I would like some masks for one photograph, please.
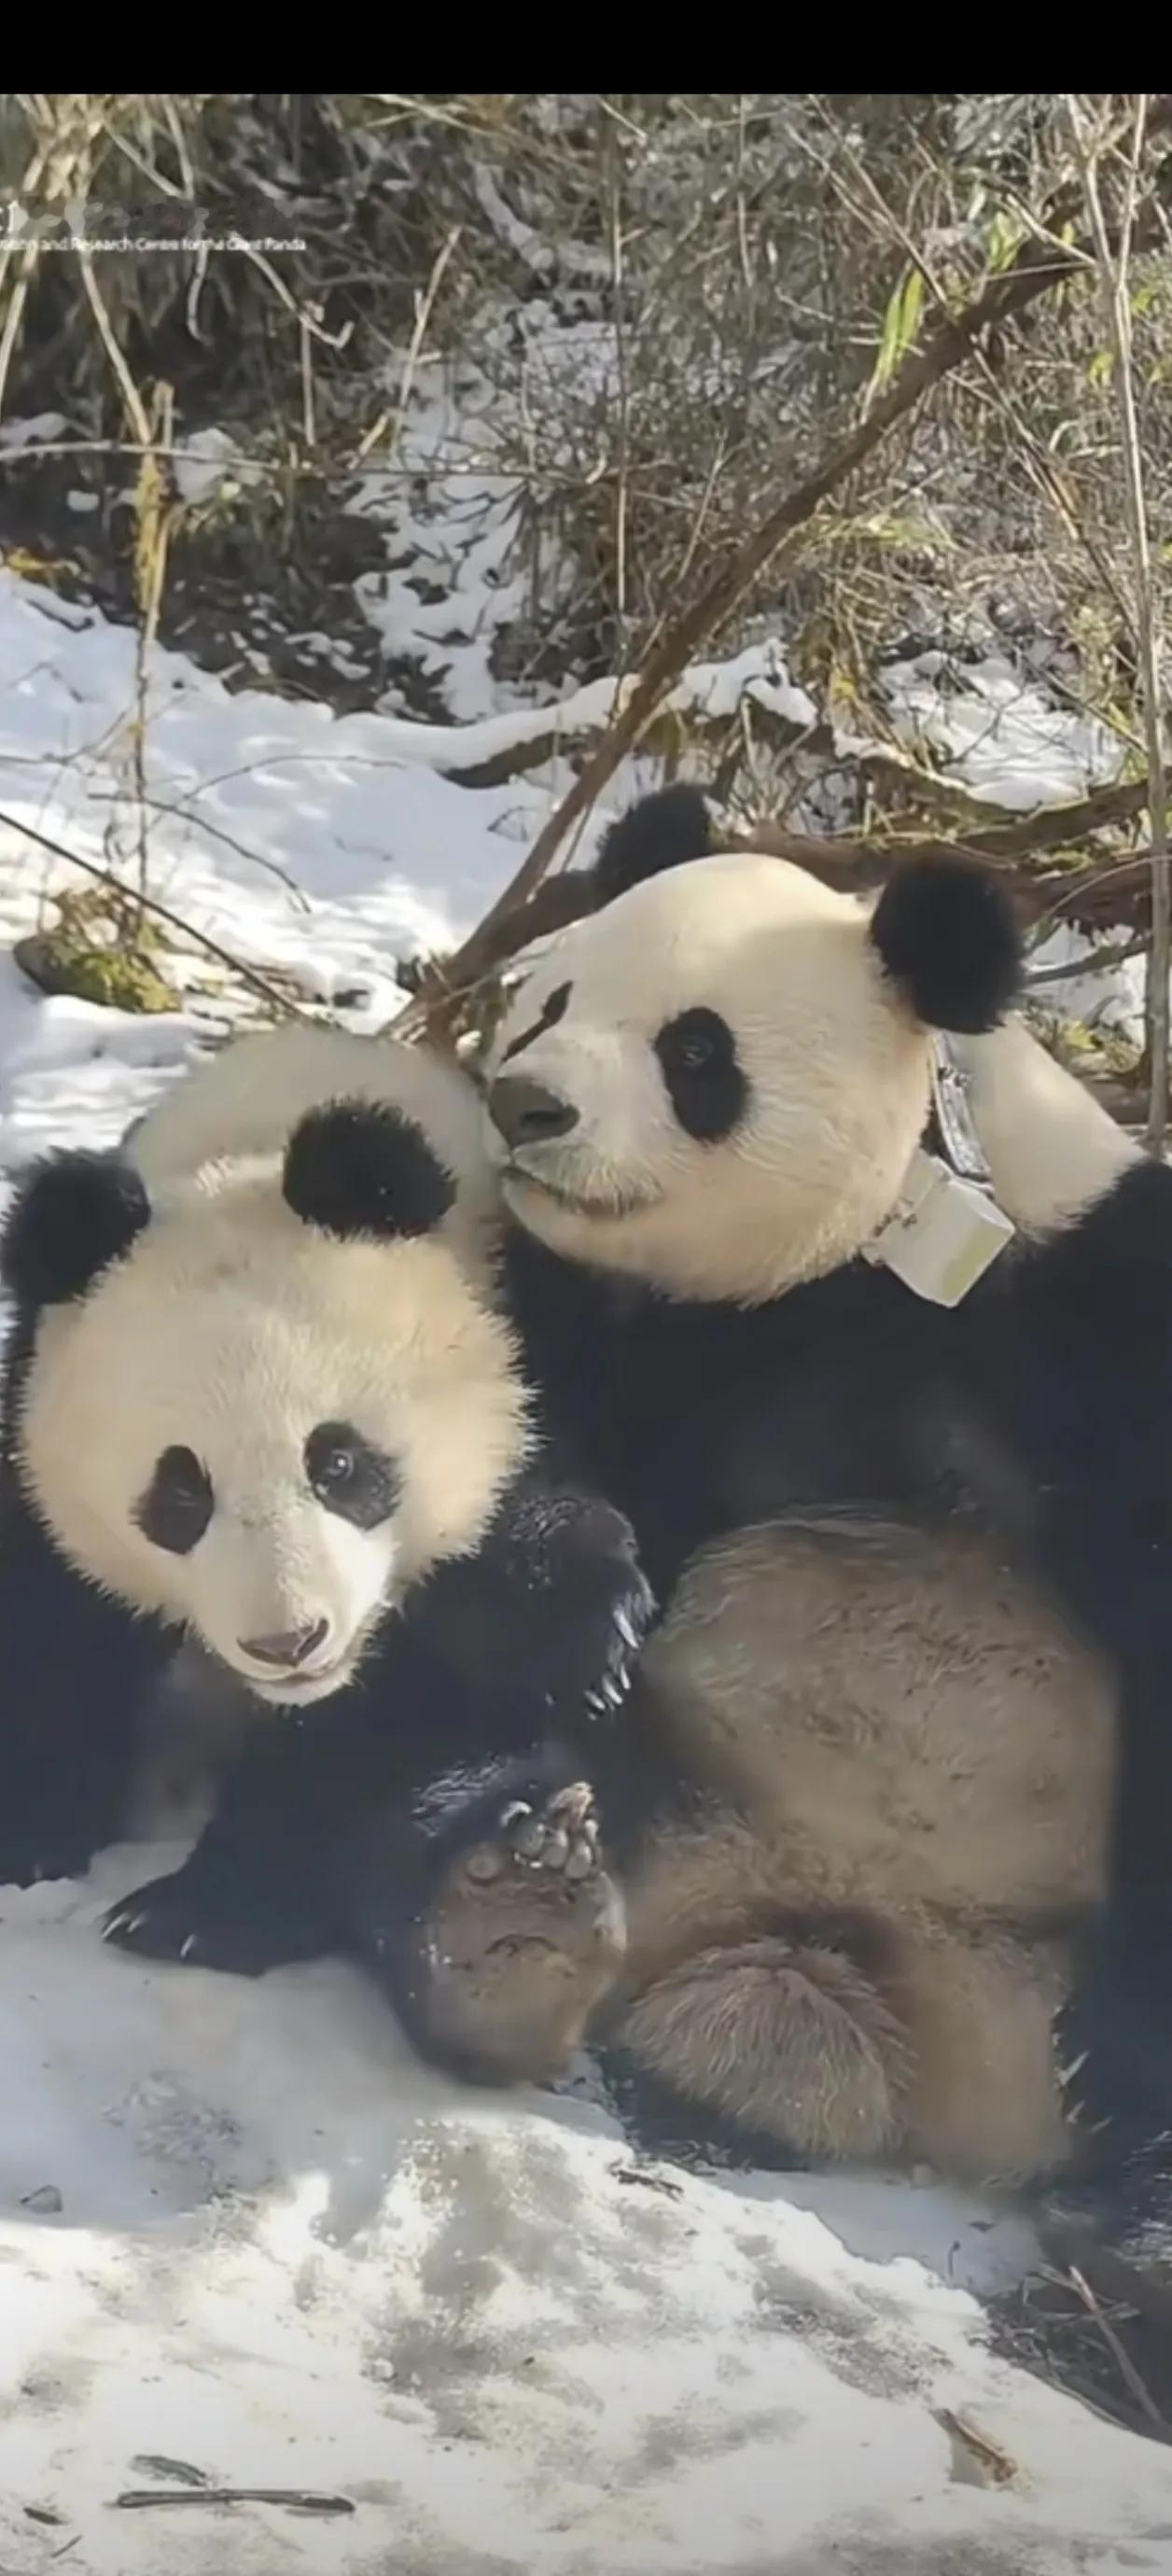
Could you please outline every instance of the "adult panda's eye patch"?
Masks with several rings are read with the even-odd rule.
[[[696,1006],[677,1015],[661,1027],[654,1043],[674,1113],[685,1132],[700,1142],[718,1142],[730,1135],[743,1116],[748,1094],[748,1082],[737,1060],[734,1036],[724,1016],[706,1006]]]
[[[214,1494],[209,1476],[193,1451],[181,1445],[164,1449],[156,1463],[151,1482],[134,1510],[135,1523],[151,1543],[173,1554],[184,1555],[192,1551],[206,1531],[214,1508]]]
[[[373,1530],[392,1515],[401,1493],[401,1478],[393,1461],[352,1426],[341,1422],[329,1422],[316,1426],[305,1444],[305,1471],[310,1488],[323,1507],[364,1530]]]

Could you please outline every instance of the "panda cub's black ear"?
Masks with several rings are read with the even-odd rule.
[[[286,1150],[282,1194],[297,1217],[337,1238],[390,1240],[421,1237],[436,1228],[455,1201],[455,1182],[437,1159],[420,1128],[389,1105],[346,1099],[310,1110],[297,1127]]]
[[[36,1163],[19,1183],[0,1237],[0,1280],[17,1303],[29,1309],[68,1302],[84,1295],[101,1274],[124,1255],[150,1221],[150,1205],[144,1182],[134,1167],[117,1155],[77,1150],[51,1154]]]
[[[595,911],[602,908],[638,883],[664,871],[711,854],[713,847],[711,820],[705,798],[698,788],[681,782],[647,796],[611,825],[604,837],[593,872]]]
[[[995,1027],[1018,992],[1022,969],[1022,944],[1012,908],[990,870],[943,851],[907,863],[887,884],[872,915],[869,934],[887,972],[923,1025],[961,1034],[979,1034]]]

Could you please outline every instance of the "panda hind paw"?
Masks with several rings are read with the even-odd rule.
[[[592,1791],[582,1782],[508,1804],[493,1830],[453,1857],[418,1928],[412,1981],[413,2018],[425,2048],[471,2081],[497,2082],[546,2081],[562,2072],[619,1970],[626,1940],[622,1900],[602,1861]]]

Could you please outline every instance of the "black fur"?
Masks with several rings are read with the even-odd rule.
[[[1021,943],[1009,903],[990,871],[943,852],[907,863],[888,882],[872,916],[871,937],[886,969],[925,1026],[975,1035],[994,1028],[1014,998],[1021,976]]]
[[[132,1166],[117,1156],[80,1150],[53,1154],[38,1162],[20,1183],[7,1216],[0,1245],[0,1278],[18,1304],[34,1307],[67,1302],[85,1294],[103,1270],[125,1255],[151,1216],[145,1184]]]
[[[531,1368],[553,1406],[555,1426],[631,1521],[658,1597],[667,1598],[685,1561],[702,1541],[803,1504],[938,1523],[959,1514],[1000,1533],[1012,1558],[1058,1599],[1075,1625],[1109,1655],[1121,1681],[1124,1736],[1112,1903],[1062,2031],[1063,2055],[1089,2054],[1079,2085],[1090,2125],[1106,2122],[1100,2209],[1108,2215],[1141,2176],[1149,2224],[1172,2250],[1172,2150],[1150,2145],[1172,2122],[1172,1171],[1148,1162],[1134,1166],[1082,1221],[1042,1244],[1015,1246],[954,1311],[921,1302],[888,1272],[857,1262],[756,1309],[661,1300],[567,1263],[517,1232],[508,1247],[512,1296]],[[619,1851],[678,1784],[655,1766],[606,1818]]]
[[[304,1462],[307,1482],[323,1507],[362,1530],[372,1530],[390,1517],[402,1495],[403,1480],[394,1460],[346,1422],[328,1422],[317,1425],[305,1443]]]
[[[205,1468],[189,1448],[173,1445],[162,1452],[155,1463],[151,1481],[134,1508],[133,1518],[145,1537],[159,1549],[181,1556],[190,1553],[203,1537],[213,1514],[215,1496]]]
[[[444,2057],[408,1969],[412,1935],[454,1854],[482,1838],[511,1800],[564,1785],[618,1758],[602,1749],[652,1610],[628,1526],[611,1508],[529,1471],[508,1495],[478,1556],[440,1568],[385,1628],[355,1683],[297,1717],[257,1725],[222,1792],[212,1821],[179,1873],[141,1888],[111,1911],[110,1937],[141,1953],[248,1974],[329,1950],[349,1952],[372,1969],[424,2053]]]
[[[419,1127],[389,1106],[356,1100],[338,1102],[309,1111],[297,1127],[286,1152],[283,1185],[286,1202],[298,1217],[335,1237],[390,1240],[423,1236],[435,1229],[454,1204],[455,1184],[435,1155]]]
[[[737,1057],[734,1034],[721,1014],[700,1005],[680,1013],[660,1029],[653,1043],[675,1116],[684,1131],[700,1142],[717,1143],[731,1135],[743,1118],[749,1101],[749,1085]]]
[[[713,847],[711,821],[706,801],[699,788],[680,782],[641,800],[607,829],[593,872],[595,908],[599,910],[636,884],[666,870],[710,854]]]

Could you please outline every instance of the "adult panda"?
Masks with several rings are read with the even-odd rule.
[[[115,1909],[110,1936],[138,1952],[254,1972],[280,1961],[345,1947],[375,1966],[421,2045],[476,2074],[475,2047],[443,2022],[442,1995],[413,1966],[419,1921],[438,1876],[507,1811],[507,1835],[551,1893],[573,1883],[579,1984],[529,1998],[528,2050],[542,2009],[555,2059],[612,1944],[611,1895],[597,1868],[582,1745],[616,1705],[650,1606],[625,1520],[564,1476],[538,1428],[493,1274],[494,1202],[475,1096],[461,1073],[422,1051],[305,1028],[243,1042],[179,1084],[118,1154],[57,1153],[24,1175],[3,1232],[2,1275],[16,1310],[7,1359],[0,1565],[0,1642],[6,1686],[0,1737],[0,1884],[76,1873],[120,1830],[138,1751],[139,1713],[179,1639],[189,1635],[246,1689],[256,1719],[189,1861]]]
[[[1039,1230],[1008,1248],[954,1306],[918,1296],[881,1260],[930,1111],[932,1031],[966,1034],[993,1085],[1017,1042],[988,1038],[1014,993],[1020,957],[1010,918],[991,878],[948,857],[908,866],[868,909],[775,857],[711,852],[702,801],[676,789],[615,827],[598,867],[599,912],[566,936],[527,981],[498,1037],[489,1096],[512,1214],[511,1299],[545,1395],[605,1490],[630,1517],[668,1614],[642,1665],[642,1776],[605,1803],[631,1918],[613,2025],[630,2056],[690,2109],[814,2158],[894,2153],[1007,2180],[1054,2170],[1073,2150],[1055,2028],[1073,1993],[1098,2045],[1080,2081],[1146,2121],[1167,2079],[1165,1859],[1169,1817],[1168,1671],[1172,1670],[1172,1176],[1141,1159],[1021,1040],[1059,1159],[1046,1187],[988,1100],[993,1162]],[[512,1873],[502,1852],[498,1874],[444,1888],[469,1962]],[[1109,1933],[1097,1985],[1082,1961],[1104,1918]],[[1111,1841],[1122,1740],[1121,1869]]]

